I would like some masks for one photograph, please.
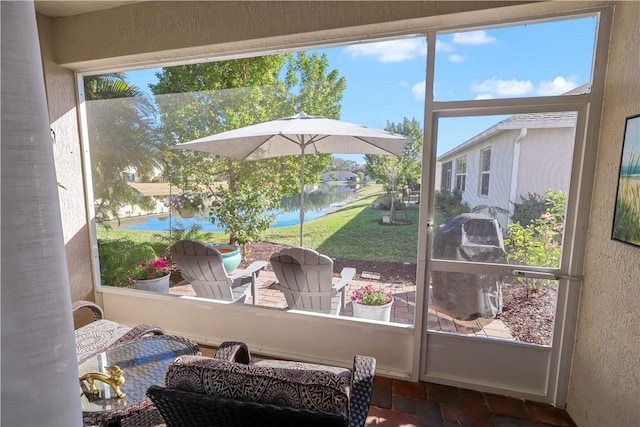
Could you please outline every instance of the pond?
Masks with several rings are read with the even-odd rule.
[[[353,200],[358,186],[357,184],[323,184],[313,191],[306,191],[304,200],[305,222],[318,218],[332,212]],[[122,220],[120,229],[148,231],[168,231],[173,227],[189,228],[195,225],[200,226],[202,231],[223,231],[224,229],[212,223],[206,213],[200,213],[192,218],[182,218],[176,213],[164,216],[145,218],[130,218]],[[299,195],[284,197],[280,203],[280,209],[275,211],[276,221],[270,226],[273,228],[296,225],[300,223],[299,215],[300,199]]]

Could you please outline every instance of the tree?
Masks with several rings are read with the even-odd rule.
[[[365,169],[369,176],[386,186],[387,190],[390,194],[390,201],[391,219],[395,220],[395,201],[399,200],[395,195],[399,187],[406,185],[413,188],[420,179],[421,169],[422,145],[422,130],[416,119],[409,120],[405,117],[402,123],[397,124],[393,123],[387,123],[385,130],[414,138],[411,142],[407,143],[400,157],[388,155],[365,155],[366,164]]]
[[[402,123],[387,123],[385,130],[407,136],[413,138],[413,141],[407,144],[404,149],[401,157],[380,155],[365,155],[366,164],[365,169],[367,174],[372,178],[379,182],[384,184],[389,187],[394,191],[396,190],[396,185],[408,185],[412,187],[420,181],[421,170],[422,150],[423,132],[417,119],[409,119],[405,117]]]
[[[213,134],[294,114],[299,111],[339,119],[341,94],[346,86],[344,78],[339,77],[337,70],[328,70],[328,61],[325,55],[298,53],[257,57],[165,68],[158,74],[159,82],[151,87],[159,107],[162,122],[160,133],[167,146],[173,145]],[[261,232],[267,229],[272,221],[270,213],[283,195],[300,193],[300,179],[291,179],[300,175],[300,156],[242,162],[198,152],[167,150],[165,169],[167,177],[172,184],[185,191],[205,193],[210,202],[211,220],[223,226],[229,232],[229,243],[245,243],[259,238]],[[322,171],[328,168],[331,155],[311,155],[305,157],[305,181],[309,183],[317,182]]]
[[[135,86],[129,85],[120,73],[86,77],[84,83],[87,113],[87,123],[91,153],[92,176],[95,202],[96,222],[104,224],[113,217],[117,218],[119,209],[127,204],[150,205],[148,198],[143,198],[139,192],[129,185],[127,172],[132,169],[140,175],[149,177],[158,163],[159,152],[153,136],[155,108],[144,92]]]

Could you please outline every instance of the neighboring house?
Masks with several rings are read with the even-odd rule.
[[[322,174],[321,179],[323,181],[335,181],[333,180],[342,181],[355,181],[355,182],[359,181],[357,174],[349,171],[329,171],[331,172],[326,172]]]
[[[436,190],[443,191],[461,190],[463,198],[472,208],[476,206],[498,207],[510,213],[498,215],[497,219],[504,229],[509,222],[509,217],[513,212],[514,204],[534,193],[544,196],[547,190],[567,192],[569,188],[571,158],[573,153],[576,116],[575,112],[516,114],[500,122],[437,158],[436,169]],[[588,89],[588,85],[583,85],[565,94],[581,94]]]

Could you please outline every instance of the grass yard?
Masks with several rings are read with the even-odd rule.
[[[418,229],[418,208],[410,208],[396,213],[397,219],[408,219],[413,223],[409,225],[380,225],[383,211],[372,209],[382,191],[382,186],[374,184],[365,186],[358,192],[359,198],[334,212],[304,224],[304,246],[315,249],[326,255],[337,258],[374,261],[395,261],[415,263],[416,257]],[[151,245],[159,255],[167,253],[170,242],[168,232],[138,231],[113,229],[107,230],[98,228],[98,240],[108,240],[122,238],[128,238],[137,243]],[[269,229],[265,232],[262,240],[293,246],[299,245],[299,225]],[[201,232],[193,234],[186,232],[172,233],[171,240],[176,240],[183,237],[212,242],[228,242],[228,234],[221,232]]]

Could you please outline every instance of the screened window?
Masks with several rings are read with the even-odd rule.
[[[455,188],[460,191],[465,192],[466,178],[467,164],[467,160],[466,156],[456,159],[456,184]]]
[[[490,170],[491,160],[491,147],[481,151],[480,162],[480,169],[481,173],[480,180],[480,195],[487,196],[489,195]]]

